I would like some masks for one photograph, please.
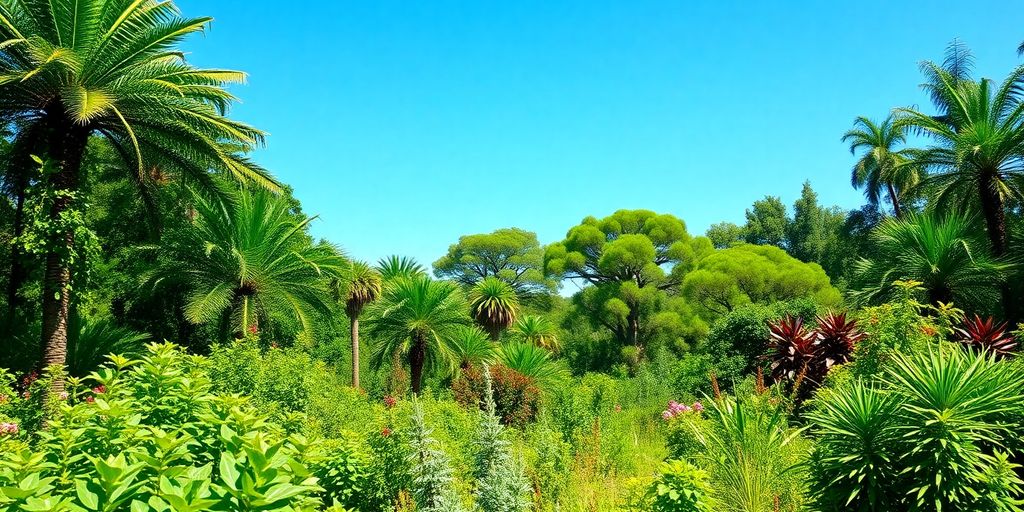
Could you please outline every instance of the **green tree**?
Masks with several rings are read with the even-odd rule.
[[[345,272],[344,279],[344,298],[346,315],[350,318],[350,329],[352,349],[352,386],[360,389],[359,358],[359,318],[365,306],[374,301],[380,296],[382,289],[382,279],[379,273],[372,267],[364,262],[358,261],[351,261]]]
[[[467,304],[457,285],[447,281],[436,281],[425,275],[420,274],[399,278],[385,283],[381,299],[370,306],[369,329],[376,346],[371,361],[376,368],[397,361],[404,355],[410,365],[412,391],[418,395],[422,388],[423,373],[425,369],[450,371],[455,363],[449,340],[458,333],[459,327],[468,324]]]
[[[840,300],[839,292],[831,286],[829,278],[818,264],[802,262],[790,256],[783,250],[775,246],[743,244],[728,249],[716,251],[698,262],[695,269],[687,275],[683,285],[683,292],[688,299],[701,307],[712,317],[727,313],[744,304],[751,303],[767,303],[797,298],[810,297],[825,305],[837,304]]]
[[[313,219],[294,215],[289,201],[265,191],[250,192],[242,190],[229,205],[194,196],[195,224],[169,234],[163,246],[155,248],[164,251],[160,265],[145,280],[154,288],[181,282],[188,290],[185,300],[185,317],[195,324],[223,320],[237,338],[258,330],[261,320],[269,320],[279,326],[299,325],[309,330],[314,319],[329,317],[334,310],[330,300],[330,282],[342,275],[346,261],[338,249],[325,243],[313,244],[304,230]]]
[[[773,245],[784,248],[786,247],[786,231],[790,221],[788,216],[786,207],[778,196],[766,196],[765,198],[754,202],[751,209],[745,210],[746,224],[744,228],[744,238],[748,243],[760,245]]]
[[[917,281],[922,283],[929,303],[934,304],[954,302],[962,307],[988,309],[998,301],[999,284],[1003,282],[1010,267],[991,255],[986,243],[979,237],[976,223],[967,217],[956,215],[941,217],[935,214],[914,214],[901,219],[890,219],[882,223],[871,235],[875,246],[875,254],[869,259],[861,259],[856,266],[856,276],[851,297],[860,304],[887,302],[897,297],[900,291],[892,284],[896,281]]]
[[[516,228],[505,228],[486,234],[478,234],[462,236],[457,243],[450,246],[447,254],[433,263],[435,275],[439,278],[449,278],[467,286],[471,286],[488,277],[495,277],[511,285],[521,297],[526,297],[554,292],[558,283],[544,275],[543,268],[544,252],[539,243],[536,234]]]
[[[501,332],[514,324],[519,313],[519,303],[514,287],[494,276],[490,276],[476,283],[470,290],[470,310],[475,321],[488,332],[493,341],[499,341]]]
[[[512,329],[512,336],[519,340],[536,345],[549,350],[557,350],[560,346],[557,327],[545,317],[530,315],[524,315],[517,320]]]
[[[710,226],[704,235],[710,240],[716,249],[725,249],[745,239],[745,234],[742,227],[730,222],[720,222]]]
[[[580,294],[585,296],[575,303],[587,309],[593,321],[611,330],[620,343],[641,347],[648,325],[644,325],[656,312],[645,306],[679,287],[686,273],[700,255],[713,250],[710,241],[705,237],[691,238],[683,221],[673,216],[644,210],[620,210],[603,219],[588,217],[579,225],[569,230],[565,240],[548,246],[545,255],[545,268],[548,275],[581,280],[591,285]]]
[[[46,179],[46,186],[60,195],[48,213],[51,224],[58,225],[66,212],[74,208],[82,181],[81,164],[90,136],[106,137],[124,160],[126,169],[145,190],[151,184],[145,171],[156,166],[167,172],[175,172],[197,185],[211,185],[211,170],[271,188],[278,187],[268,174],[240,154],[240,150],[262,144],[264,133],[223,116],[234,98],[223,85],[243,81],[244,74],[216,69],[200,69],[187,64],[177,47],[184,38],[207,28],[210,18],[183,19],[172,2],[101,0],[54,2],[43,0],[0,0],[0,37],[4,42],[0,51],[0,119],[17,119],[26,129],[20,135],[42,134],[42,157],[55,167]],[[71,269],[66,255],[75,242],[72,232],[54,233],[45,263],[42,340],[44,365],[65,364],[70,297]]]
[[[837,270],[837,263],[843,259],[842,247],[839,240],[846,215],[839,207],[824,208],[819,205],[817,197],[809,182],[804,182],[800,198],[795,201],[793,218],[787,227],[787,244],[789,254],[802,261],[819,263],[831,275],[830,269]]]
[[[878,206],[884,188],[897,218],[902,217],[905,194],[920,182],[919,167],[913,162],[911,149],[897,147],[906,143],[907,125],[898,121],[891,115],[879,124],[865,117],[857,117],[852,129],[843,134],[842,141],[849,143],[851,154],[864,151],[852,169],[851,182],[854,188],[863,189],[869,203]]]
[[[377,271],[385,281],[387,281],[402,277],[411,277],[425,274],[426,272],[423,266],[411,258],[404,256],[392,255],[378,260]]]

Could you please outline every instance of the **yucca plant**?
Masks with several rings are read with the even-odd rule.
[[[343,278],[345,311],[350,321],[350,331],[352,351],[352,386],[360,389],[360,377],[359,368],[360,364],[359,329],[359,318],[365,306],[374,301],[380,296],[382,289],[382,279],[379,272],[364,262],[358,261],[352,261],[346,269]]]
[[[478,327],[474,326],[460,326],[450,336],[448,343],[454,357],[458,362],[460,369],[464,370],[476,365],[490,363],[495,357],[498,350],[487,334]]]
[[[498,362],[519,373],[534,380],[543,386],[548,386],[566,377],[568,373],[561,362],[553,358],[551,352],[541,347],[527,343],[513,341],[502,345],[498,353]]]
[[[1007,322],[996,322],[991,316],[984,320],[979,315],[974,315],[974,317],[965,321],[962,327],[953,328],[956,340],[966,345],[988,351],[1001,357],[1005,357],[1014,353],[1017,347],[1016,340],[1008,330]]]
[[[541,316],[525,315],[517,320],[512,328],[512,336],[516,339],[537,345],[548,350],[557,351],[560,347],[557,329],[547,318]]]
[[[865,337],[865,333],[859,329],[855,320],[847,318],[846,313],[829,312],[823,315],[819,315],[816,320],[817,325],[814,331],[818,346],[817,355],[826,372],[835,365],[844,364],[849,362],[856,344]]]
[[[518,296],[512,286],[498,278],[491,276],[480,280],[470,291],[470,307],[474,320],[489,333],[493,341],[498,341],[502,331],[514,324],[519,312],[519,305]]]
[[[772,378],[777,382],[788,381],[794,381],[798,378],[815,377],[807,374],[815,369],[811,366],[816,362],[818,351],[816,335],[807,329],[802,318],[787,315],[778,321],[769,323],[769,345],[772,352],[770,369]]]

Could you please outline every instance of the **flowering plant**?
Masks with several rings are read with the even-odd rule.
[[[704,410],[703,406],[698,400],[691,405],[682,404],[672,399],[668,404],[668,408],[662,412],[662,418],[667,421],[669,421],[682,415],[694,413],[698,414]]]

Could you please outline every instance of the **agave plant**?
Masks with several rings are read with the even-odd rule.
[[[799,376],[808,377],[818,353],[817,335],[806,328],[802,318],[787,315],[781,320],[769,323],[769,337],[772,354],[771,374],[776,383],[786,380],[795,381]]]
[[[486,330],[494,341],[498,341],[503,330],[513,325],[517,317],[519,309],[518,298],[514,288],[506,282],[492,276],[479,281],[472,289],[470,295],[470,308],[475,321]]]
[[[817,327],[814,332],[817,340],[818,349],[818,357],[824,366],[824,370],[828,371],[833,365],[848,363],[856,343],[865,337],[865,333],[859,329],[855,320],[847,319],[846,313],[838,313],[830,312],[817,317]]]
[[[533,379],[541,385],[547,385],[562,379],[568,374],[560,362],[554,359],[550,351],[532,344],[512,341],[503,345],[498,354],[498,362],[511,369],[525,376]]]
[[[519,340],[531,343],[549,350],[556,351],[561,347],[556,328],[546,317],[525,315],[518,319],[512,329],[512,335]]]
[[[953,329],[957,340],[966,345],[980,348],[1002,357],[1010,355],[1017,349],[1016,341],[1012,335],[1008,332],[1007,323],[1003,322],[996,323],[991,316],[984,320],[976,314],[972,319],[965,321],[962,327]]]

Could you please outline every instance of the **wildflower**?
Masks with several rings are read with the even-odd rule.
[[[276,342],[272,342],[270,345],[271,349],[275,349],[279,348],[278,344]]]
[[[4,394],[0,394],[0,405],[7,403],[9,401],[9,397],[8,396]]]
[[[85,401],[88,403],[94,403],[95,399],[95,397],[91,395],[85,398]]]
[[[668,420],[670,420],[673,416],[673,415],[670,411],[666,410],[662,412],[662,415],[663,419]]]
[[[31,392],[29,391],[25,391],[22,395],[23,398],[25,399],[29,399],[31,396]]]
[[[15,423],[10,423],[4,422],[6,423],[0,423],[0,435],[16,435],[19,431],[19,426]]]
[[[384,397],[383,402],[384,400],[384,405],[389,409],[394,408],[397,403],[397,399],[393,396],[389,395]]]
[[[386,427],[384,427],[381,432],[381,436],[384,437],[388,437],[390,436],[392,432],[390,428]]]
[[[923,334],[930,337],[934,337],[937,333],[938,332],[934,327],[926,325],[922,325],[920,329]]]
[[[622,408],[620,404],[616,403],[614,406],[614,411],[617,412],[621,412]]]
[[[98,394],[102,394],[106,392],[106,388],[104,385],[100,384],[92,389],[93,393]]]
[[[249,333],[254,335],[257,334],[258,334],[258,326],[254,324],[254,325],[249,326],[248,331],[249,329]]]
[[[703,405],[699,401],[694,403],[692,407],[694,411],[698,412],[702,412],[704,409]]]

